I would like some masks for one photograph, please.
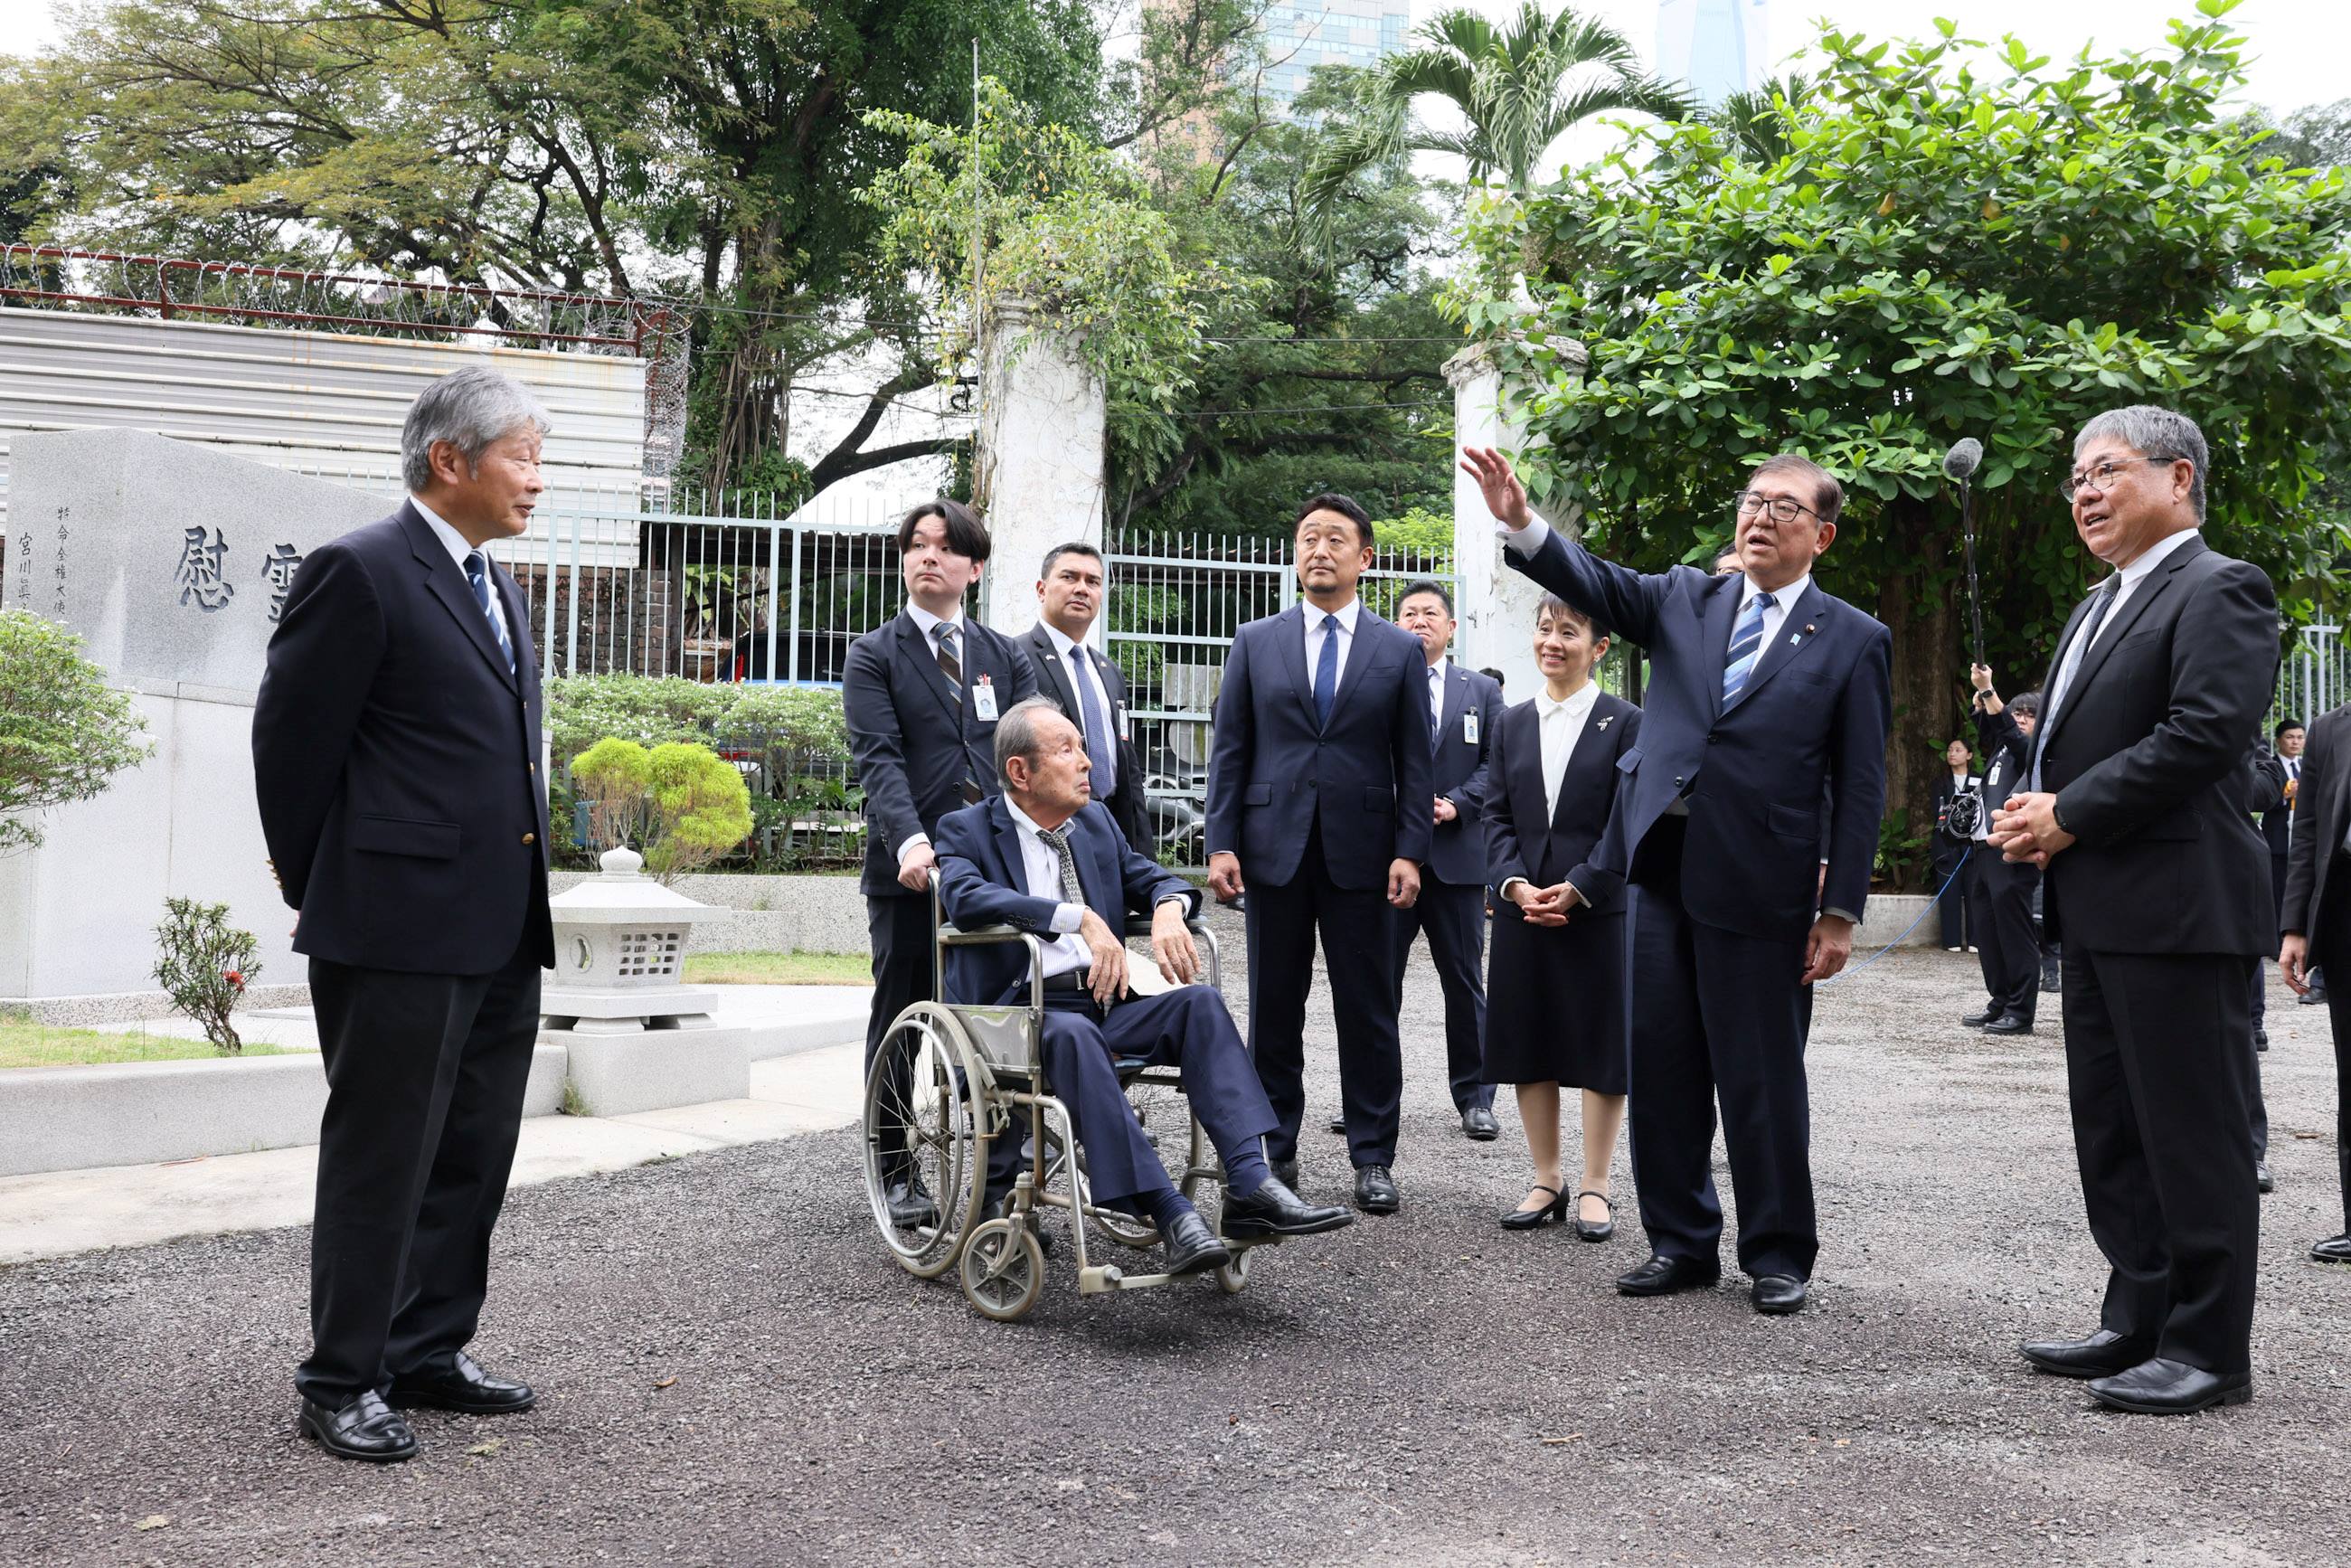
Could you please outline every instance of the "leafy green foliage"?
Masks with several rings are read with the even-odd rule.
[[[705,746],[675,740],[647,748],[632,740],[607,737],[571,760],[570,774],[576,794],[590,804],[590,835],[604,847],[640,844],[647,870],[664,885],[737,849],[754,828],[748,791],[739,770]]]
[[[102,669],[80,655],[80,639],[43,616],[26,611],[0,609],[0,854],[37,847],[43,838],[34,814],[50,807],[97,797],[116,773],[146,758],[153,747],[140,738],[146,726],[128,694],[109,688]]]
[[[201,1024],[208,1040],[224,1054],[239,1053],[243,1043],[232,1018],[233,1009],[261,969],[255,958],[258,944],[253,934],[228,925],[228,905],[172,897],[166,899],[166,919],[155,931],[160,954],[152,974],[175,1008]]]
[[[1820,578],[1894,628],[1896,721],[1889,755],[1894,806],[1926,819],[1938,741],[1964,712],[1959,508],[1938,467],[1950,443],[1973,434],[1987,449],[1976,486],[1991,658],[2007,691],[2032,685],[2092,569],[2056,489],[2071,465],[2071,436],[2095,413],[2134,402],[2164,402],[2195,416],[2212,444],[2210,538],[2271,571],[2288,613],[2303,613],[2342,535],[2309,504],[2325,459],[2351,432],[2351,330],[2342,316],[2351,208],[2341,172],[2296,170],[2258,151],[2262,129],[2222,119],[2219,107],[2242,87],[2241,42],[2221,20],[2235,0],[2202,0],[2200,20],[2175,24],[2164,52],[2051,63],[2011,37],[1985,75],[1964,64],[1957,30],[1900,47],[1826,32],[1823,71],[1781,119],[1788,152],[1762,163],[1718,125],[1688,121],[1638,132],[1634,146],[1523,202],[1484,210],[1473,235],[1482,265],[1456,302],[1472,329],[1510,335],[1503,354],[1531,434],[1531,486],[1548,505],[1580,507],[1610,553],[1647,568],[1702,557],[1726,538],[1745,469],[1775,451],[1802,451],[1844,481],[1849,503]]]

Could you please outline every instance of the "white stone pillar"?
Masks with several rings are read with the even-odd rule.
[[[1496,527],[1478,485],[1457,463],[1453,473],[1458,620],[1455,655],[1469,668],[1495,668],[1503,672],[1506,699],[1512,704],[1528,700],[1541,689],[1541,680],[1531,653],[1534,612],[1542,592],[1531,580],[1505,565]],[[1463,350],[1444,367],[1456,395],[1456,430],[1458,445],[1494,446],[1514,453],[1524,442],[1523,431],[1508,420],[1502,408],[1501,378],[1489,346],[1479,343]]]
[[[1000,303],[991,320],[982,361],[974,496],[992,537],[992,553],[982,578],[983,621],[1008,636],[1024,633],[1039,620],[1034,585],[1047,549],[1077,539],[1102,549],[1104,533],[1106,393],[1102,376],[1081,357],[1071,337],[1020,301]]]

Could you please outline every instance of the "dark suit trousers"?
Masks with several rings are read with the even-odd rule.
[[[882,1041],[897,1015],[914,1002],[935,999],[933,900],[926,894],[867,898],[874,993],[870,1008],[864,1066],[870,1073]],[[884,1153],[895,1153],[904,1144],[899,1129],[885,1125],[878,1130]]]
[[[535,942],[528,939],[504,968],[489,975],[455,977],[362,969],[312,957],[309,977],[329,1093],[321,1125],[311,1277],[312,1353],[296,1373],[303,1396],[331,1408],[401,1375],[450,1363],[474,1336],[486,1291],[490,1238],[506,1194],[538,1030],[541,977]]]
[[[2337,1072],[2337,1145],[2346,1233],[2351,1233],[2351,983],[2340,988],[2329,986],[2326,992]],[[2312,959],[2351,978],[2351,857],[2338,857],[2330,873],[2327,894],[2318,925],[2324,945]]]
[[[1449,1085],[1457,1111],[1491,1107],[1494,1087],[1482,1082],[1486,1002],[1483,977],[1483,949],[1486,929],[1485,888],[1435,882],[1425,866],[1420,894],[1412,909],[1389,911],[1395,936],[1394,966],[1395,1009],[1400,1016],[1404,978],[1416,936],[1425,930],[1444,995]]]
[[[1803,1056],[1810,1013],[1808,988],[1801,985],[1804,941],[1756,938],[1693,921],[1680,894],[1679,821],[1669,817],[1655,830],[1655,870],[1645,867],[1634,913],[1630,1097],[1630,1155],[1643,1222],[1654,1251],[1668,1257],[1716,1260],[1724,1218],[1711,1168],[1718,1098],[1740,1216],[1738,1258],[1749,1275],[1786,1274],[1808,1281],[1819,1246],[1809,1162],[1809,1099]]]
[[[2007,862],[1997,851],[1980,843],[1970,862],[1969,874],[1975,883],[1974,925],[1981,971],[1989,999],[2029,1023],[2035,1019],[2042,957],[2032,918],[2032,898],[2041,873],[2035,866]]]
[[[1938,906],[1942,944],[1946,948],[1967,946],[1972,940],[1980,947],[1980,910],[1971,907],[1974,856],[1956,878],[1951,875],[1965,850],[1948,847],[1938,831],[1934,872],[1941,894]]]
[[[1204,985],[1192,985],[1154,997],[1127,998],[1105,1012],[1083,993],[1049,992],[1040,1048],[1047,1082],[1070,1111],[1076,1136],[1086,1155],[1090,1190],[1096,1203],[1107,1203],[1172,1189],[1176,1185],[1146,1132],[1137,1122],[1113,1064],[1120,1059],[1138,1059],[1152,1065],[1176,1065],[1182,1073],[1185,1095],[1219,1155],[1228,1157],[1274,1130],[1276,1120],[1237,1029],[1217,991]],[[1166,1152],[1179,1161],[1189,1158],[1188,1125],[1170,1130]]]
[[[2247,1092],[2252,1051],[2244,956],[2236,955],[2125,955],[2090,951],[2069,940],[2064,946],[2062,992],[2071,1103],[2089,1228],[2112,1267],[2102,1318],[2105,1328],[2155,1343],[2158,1355],[2226,1375],[2249,1368],[2259,1204]]]
[[[1336,887],[1328,875],[1318,825],[1312,830],[1295,877],[1284,885],[1251,879],[1245,884],[1250,1053],[1279,1124],[1267,1143],[1270,1159],[1294,1159],[1303,1108],[1304,1017],[1312,984],[1316,934],[1320,930],[1324,961],[1331,974],[1343,1112],[1352,1162],[1357,1166],[1393,1165],[1398,1134],[1402,1074],[1392,966],[1395,951],[1384,886],[1355,891]]]

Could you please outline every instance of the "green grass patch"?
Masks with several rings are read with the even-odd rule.
[[[862,954],[828,954],[795,951],[718,953],[688,956],[684,964],[684,978],[687,983],[706,984],[821,985],[868,985],[872,982],[871,960]]]
[[[44,1025],[17,1015],[0,1015],[0,1070],[220,1058],[223,1054],[203,1039],[183,1039],[140,1032],[108,1032]],[[247,1040],[241,1054],[250,1056],[288,1054],[287,1049]]]

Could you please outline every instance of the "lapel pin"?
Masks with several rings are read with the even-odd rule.
[[[1604,732],[1613,720],[1613,715],[1604,716],[1596,721],[1595,728]]]

